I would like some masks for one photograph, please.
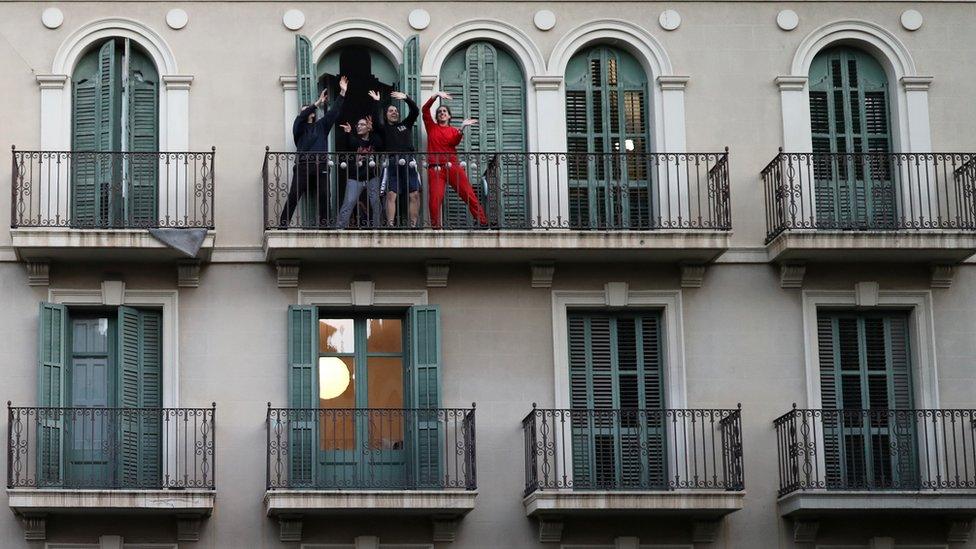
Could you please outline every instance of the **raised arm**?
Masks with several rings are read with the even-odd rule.
[[[431,114],[430,110],[432,106],[435,101],[439,96],[436,94],[434,94],[425,102],[422,108],[424,125],[427,130],[435,126],[435,123]]]
[[[413,127],[419,115],[419,109],[416,103],[408,96],[404,96],[404,100],[408,107],[409,112],[406,118],[403,123],[407,127]]]
[[[339,84],[340,90],[339,95],[325,114],[321,122],[324,129],[327,133],[331,129],[341,114],[348,85],[348,80],[346,76],[341,76]]]

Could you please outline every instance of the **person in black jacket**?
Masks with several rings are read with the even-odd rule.
[[[385,202],[387,225],[395,226],[397,197],[405,193],[409,193],[408,211],[410,227],[417,227],[420,207],[420,180],[413,154],[390,154],[387,159],[387,164],[383,176],[383,190],[385,194]],[[382,137],[387,151],[394,153],[411,153],[415,151],[413,140],[413,129],[420,112],[415,102],[403,92],[393,91],[390,95],[393,99],[406,101],[409,111],[408,116],[401,122],[399,109],[394,105],[389,105],[383,113],[378,112],[377,118],[381,121],[378,130]],[[376,101],[380,100],[380,92],[372,91],[368,94]]]
[[[348,123],[340,125],[349,135],[349,145],[356,148],[356,154],[343,155],[340,159],[340,167],[347,170],[347,179],[344,199],[337,220],[337,228],[344,229],[348,227],[353,210],[359,202],[359,198],[364,188],[367,193],[369,208],[367,215],[367,223],[372,227],[379,227],[381,214],[380,191],[380,168],[376,152],[383,149],[383,141],[380,135],[374,132],[371,116],[357,120],[355,134],[352,133],[352,126]]]
[[[325,105],[328,93],[324,89],[315,104],[304,106],[293,124],[293,136],[297,151],[294,175],[286,204],[279,221],[279,227],[286,229],[302,195],[315,196],[317,210],[314,220],[314,225],[320,228],[326,227],[328,220],[329,197],[328,138],[330,131],[341,113],[348,84],[348,77],[342,76],[339,82],[339,95],[325,114],[321,120],[317,120],[316,109]]]

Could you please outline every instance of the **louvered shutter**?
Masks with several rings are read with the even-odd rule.
[[[305,105],[310,105],[315,102],[316,98],[317,83],[315,77],[315,70],[314,61],[312,57],[312,46],[309,38],[303,35],[296,35],[296,79],[298,95],[299,108]]]
[[[135,154],[130,155],[128,167],[129,193],[127,204],[129,226],[145,227],[158,225],[158,172],[159,166],[158,147],[158,108],[159,80],[152,62],[140,52],[132,50],[129,57],[128,87],[128,143],[127,150]],[[170,162],[177,162],[174,158]]]
[[[41,303],[39,309],[39,320],[38,341],[39,345],[38,392],[38,405],[43,408],[38,411],[37,422],[38,451],[37,480],[39,487],[62,485],[64,467],[63,456],[64,421],[63,416],[66,358],[67,309],[61,304]]]
[[[411,475],[419,487],[444,487],[444,480],[441,475],[443,457],[440,452],[443,436],[440,415],[440,389],[441,337],[439,307],[432,305],[418,305],[409,308],[409,337],[410,353],[408,381],[415,419],[409,430],[411,437],[408,441],[412,447],[410,452],[412,461]]]
[[[573,486],[580,488],[636,488],[659,487],[665,485],[665,433],[660,316],[654,313],[641,314],[571,313],[568,318],[569,336],[570,389],[572,416]]]
[[[825,469],[825,480],[828,487],[839,486],[841,473],[840,460],[840,450],[842,426],[842,419],[837,410],[841,408],[838,396],[839,375],[837,369],[838,362],[837,357],[838,349],[835,343],[837,339],[835,318],[821,314],[818,318],[818,344],[821,398],[823,409],[823,429]]]
[[[827,228],[890,227],[894,222],[896,201],[891,162],[887,155],[890,151],[890,132],[887,76],[879,63],[864,51],[843,47],[824,51],[815,58],[810,70],[810,103],[813,152],[823,155],[834,152],[836,156],[816,156],[814,168],[818,225]]]
[[[149,488],[161,486],[161,424],[164,419],[161,407],[161,364],[162,360],[161,333],[162,318],[160,311],[144,311],[122,306],[118,312],[118,382],[118,403],[121,410],[119,419],[120,453],[120,481],[122,486]]]
[[[289,483],[291,487],[309,487],[315,484],[317,441],[318,410],[319,406],[318,395],[317,367],[319,348],[318,335],[318,307],[293,305],[288,309],[289,406],[291,410],[288,414],[290,464]]]
[[[495,169],[495,177],[489,178],[489,195],[489,202],[498,205],[498,217],[502,227],[511,228],[527,227],[529,214],[528,205],[529,199],[527,177],[528,162],[524,154],[528,149],[526,139],[525,85],[519,68],[512,59],[500,59],[499,91],[500,99],[499,135],[500,151],[512,154],[503,154],[499,156]],[[488,167],[483,166],[479,173]]]
[[[400,67],[400,91],[407,94],[410,98],[416,102],[420,102],[420,72],[419,35],[415,34],[407,38],[404,44],[403,57],[403,62]],[[419,143],[420,135],[420,124],[415,124],[412,131],[412,137],[413,143]],[[401,112],[407,113],[405,104],[400,107]]]

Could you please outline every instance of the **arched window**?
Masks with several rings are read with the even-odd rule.
[[[815,162],[816,195],[818,224],[843,228],[867,225],[882,226],[895,220],[895,191],[891,176],[891,143],[888,78],[881,64],[866,52],[850,47],[837,47],[822,51],[812,61],[809,76],[809,92],[812,146]]]
[[[455,118],[477,118],[479,123],[467,131],[463,149],[480,154],[481,166],[470,170],[469,176],[493,224],[500,223],[503,227],[523,226],[528,214],[527,198],[526,158],[521,154],[527,150],[525,79],[519,64],[511,54],[489,42],[480,41],[469,44],[451,53],[441,68],[440,81],[442,90],[452,95],[452,100],[446,102]],[[470,226],[467,209],[456,195],[450,194],[443,215],[448,226]]]
[[[613,227],[649,225],[651,216],[648,159],[650,148],[648,79],[644,69],[634,57],[618,49],[606,46],[596,46],[578,52],[569,61],[566,71],[566,114],[570,192],[570,213],[572,226]]]
[[[153,223],[157,216],[158,192],[159,78],[157,70],[149,56],[128,39],[112,38],[94,47],[81,58],[72,75],[72,222],[77,225],[101,227],[120,227],[145,226]]]

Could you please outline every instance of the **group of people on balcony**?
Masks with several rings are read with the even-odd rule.
[[[457,147],[464,138],[463,129],[478,123],[477,119],[464,119],[458,128],[453,126],[451,109],[442,102],[451,98],[446,92],[435,92],[419,110],[414,100],[398,90],[390,93],[391,99],[404,101],[410,111],[403,120],[398,106],[391,104],[381,113],[381,94],[371,89],[367,94],[377,104],[376,117],[366,115],[351,123],[338,124],[348,135],[348,144],[356,153],[340,154],[330,163],[329,136],[342,114],[349,83],[346,75],[339,79],[339,95],[320,119],[316,112],[328,103],[328,92],[324,89],[315,103],[303,106],[293,125],[293,135],[298,154],[288,195],[279,219],[279,227],[287,228],[302,198],[314,202],[316,227],[346,229],[354,221],[359,222],[359,213],[365,213],[364,225],[372,227],[397,225],[397,198],[406,194],[409,225],[413,229],[419,224],[421,179],[417,167],[413,129],[421,109],[427,137],[427,159],[428,207],[431,228],[441,228],[441,206],[449,184],[467,206],[474,219],[483,226],[488,224],[487,217],[457,156]],[[345,193],[335,221],[329,219],[331,167],[337,164],[346,176]],[[438,99],[442,101],[433,115],[430,110]],[[360,208],[364,192],[368,208]]]

